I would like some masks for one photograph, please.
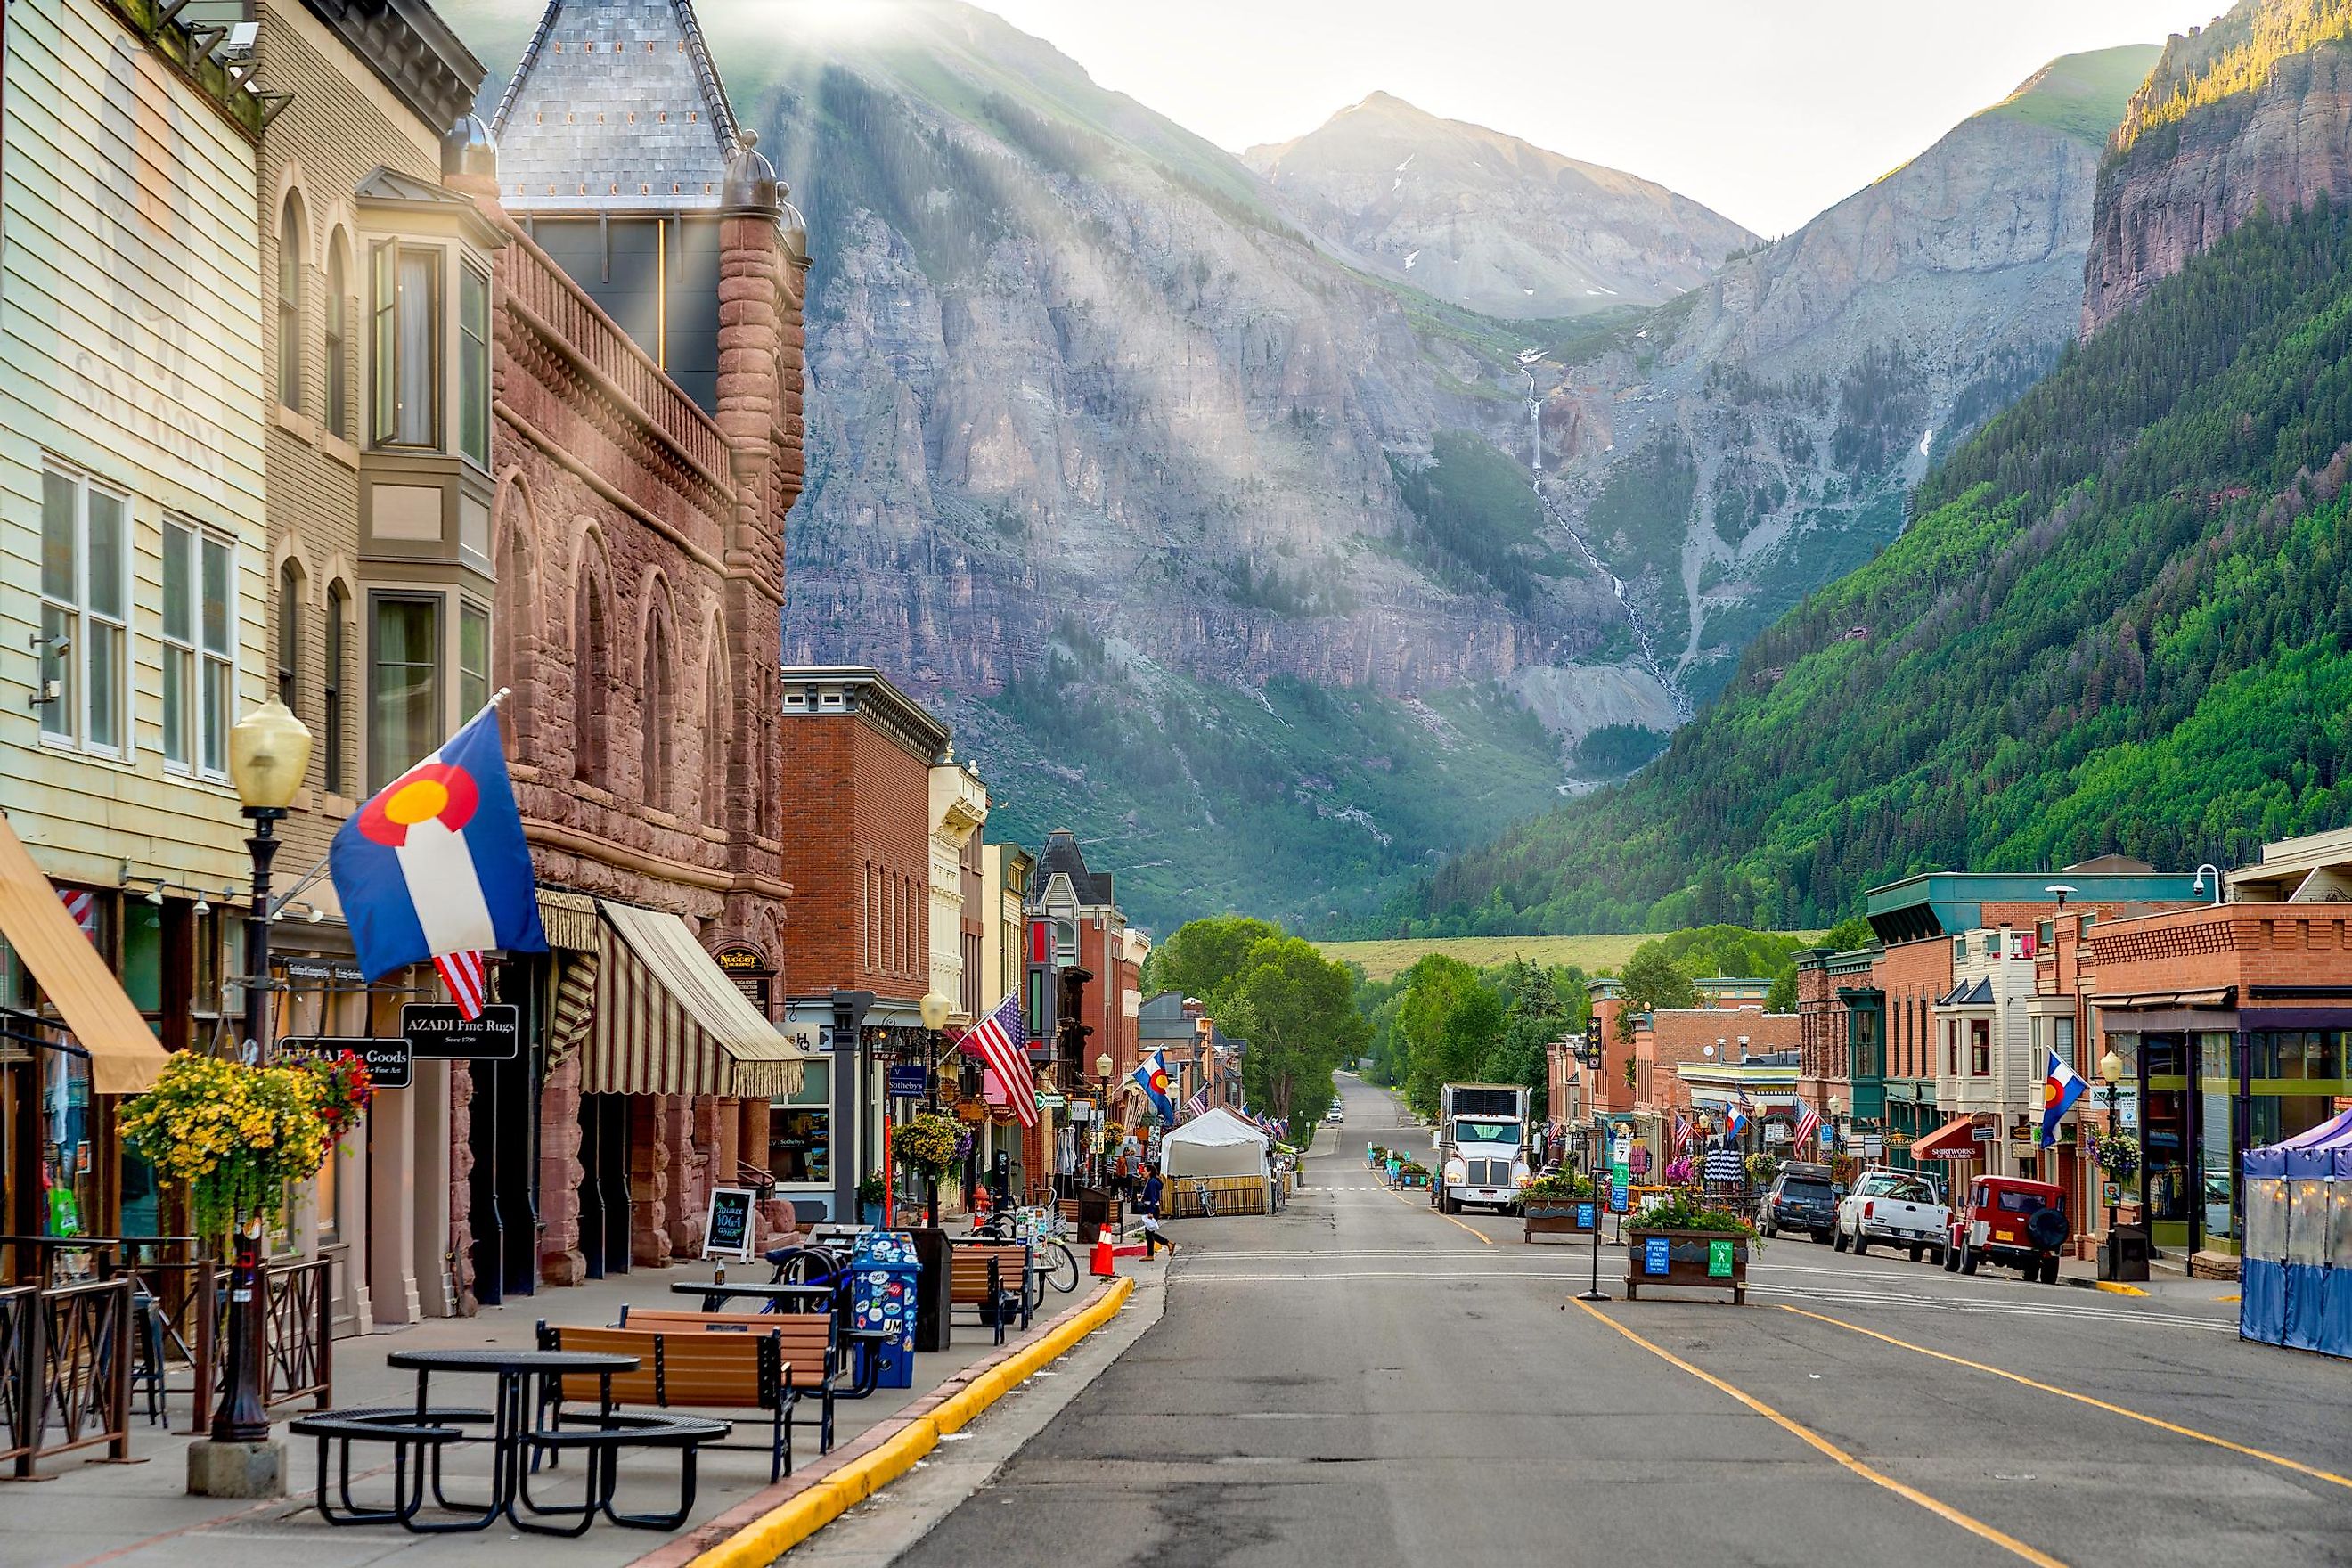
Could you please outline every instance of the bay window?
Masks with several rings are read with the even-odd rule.
[[[490,618],[488,611],[473,602],[462,601],[459,612],[459,709],[457,721],[461,724],[478,714],[489,700]]]
[[[444,737],[441,633],[442,597],[433,594],[377,593],[372,595],[371,702],[368,789],[375,792],[432,752]]]
[[[85,476],[49,467],[42,474],[42,540],[39,678],[45,683],[37,697],[43,737],[114,756],[128,752],[127,614],[131,547],[125,497],[100,487]]]
[[[438,248],[386,243],[373,248],[373,356],[372,438],[378,446],[433,448],[440,447],[440,377],[442,330],[442,253]]]

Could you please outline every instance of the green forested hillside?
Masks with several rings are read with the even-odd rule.
[[[1667,754],[1628,785],[1576,802],[1444,867],[1419,907],[1396,909],[1390,925],[1451,931],[1652,929],[1719,920],[1789,927],[1824,924],[1853,910],[1867,886],[1924,868],[2034,868],[2116,850],[2174,867],[2247,859],[2266,837],[2352,822],[2352,531],[2344,488],[2352,413],[2352,250],[2343,216],[2324,207],[2283,220],[2261,216],[2063,360],[2057,370],[1920,487],[1914,526],[1861,570],[1813,595],[1754,644],[1725,697],[1677,736]]]

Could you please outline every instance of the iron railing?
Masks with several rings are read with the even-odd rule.
[[[133,1348],[132,1284],[128,1278],[115,1278],[50,1289],[26,1286],[0,1292],[0,1411],[8,1420],[0,1454],[11,1461],[17,1478],[29,1478],[41,1458],[103,1443],[111,1459],[128,1460],[131,1373]]]
[[[333,1294],[331,1287],[333,1258],[321,1258],[303,1262],[265,1266],[265,1342],[262,1397],[266,1409],[308,1397],[321,1410],[331,1405]],[[227,1313],[223,1311],[226,1267],[207,1259],[197,1266],[195,1275],[195,1359],[190,1435],[202,1435],[209,1426],[215,1402],[226,1391]]]

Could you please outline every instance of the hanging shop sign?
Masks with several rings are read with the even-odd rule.
[[[711,952],[712,960],[764,1016],[769,1010],[775,972],[763,954],[752,947],[738,943],[720,947]]]
[[[413,1056],[408,1039],[358,1037],[284,1037],[275,1046],[275,1058],[279,1062],[331,1059],[347,1051],[358,1057],[368,1071],[372,1087],[380,1089],[405,1089],[411,1086]]]
[[[510,1004],[488,1005],[472,1021],[464,1018],[457,1005],[449,1004],[407,1004],[402,1007],[402,1032],[415,1058],[498,1062],[516,1059],[520,1039],[518,1005]]]

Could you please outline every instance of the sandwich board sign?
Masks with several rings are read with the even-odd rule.
[[[730,1259],[748,1263],[752,1257],[753,1231],[751,1221],[755,1194],[746,1188],[720,1187],[713,1189],[710,1209],[707,1216],[701,1256],[705,1258]]]

